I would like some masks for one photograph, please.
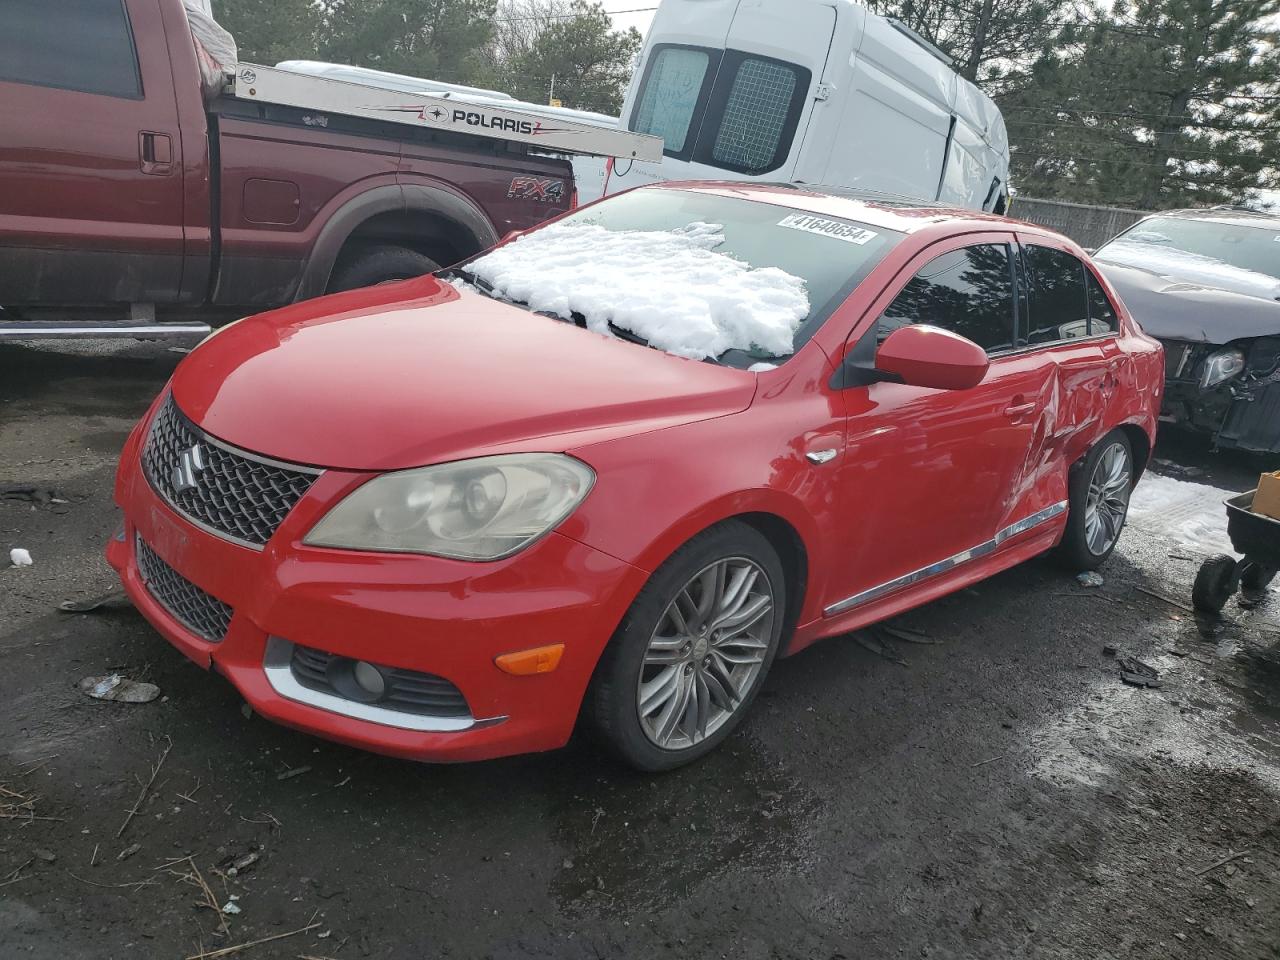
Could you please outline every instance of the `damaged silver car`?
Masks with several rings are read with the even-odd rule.
[[[1280,452],[1280,217],[1235,207],[1164,212],[1144,219],[1100,248],[1093,257],[1147,333],[1162,341],[1166,352],[1166,389],[1161,420],[1210,433],[1218,446],[1267,453]]]

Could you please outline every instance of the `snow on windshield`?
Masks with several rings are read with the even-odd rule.
[[[1109,243],[1097,253],[1097,259],[1150,270],[1177,280],[1197,283],[1270,299],[1280,297],[1280,279],[1212,257],[1168,246],[1174,241],[1155,231],[1144,230],[1131,232]]]
[[[466,267],[503,297],[568,320],[579,314],[593,331],[611,336],[609,324],[636,334],[651,345],[675,355],[695,359],[714,358],[731,349],[756,350],[775,357],[792,354],[794,334],[811,310],[804,280],[775,267],[758,268],[714,249],[726,241],[722,225],[696,222],[675,231],[612,231],[595,224],[557,224],[532,232],[477,259]]]

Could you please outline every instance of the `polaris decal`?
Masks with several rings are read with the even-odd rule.
[[[859,245],[864,245],[879,235],[876,233],[849,223],[810,215],[794,214],[786,217],[778,223],[778,226],[799,230],[824,236]]]
[[[393,112],[416,113],[424,123],[448,126],[462,125],[518,134],[533,137],[556,133],[566,133],[581,132],[563,128],[545,128],[541,122],[491,115],[475,109],[454,109],[450,111],[437,105],[431,106],[418,104],[392,107],[371,106],[367,109]]]
[[[563,200],[565,192],[565,184],[563,180],[550,178],[542,178],[527,176],[520,176],[512,179],[507,195],[509,199],[524,199],[542,203],[558,203]]]

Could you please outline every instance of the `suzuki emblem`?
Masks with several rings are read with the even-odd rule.
[[[176,494],[181,494],[196,489],[198,485],[198,474],[207,467],[203,449],[199,443],[182,452],[172,474],[172,483]]]

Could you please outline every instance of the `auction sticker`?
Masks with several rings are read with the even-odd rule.
[[[786,217],[779,222],[778,226],[794,229],[829,237],[858,245],[864,245],[879,235],[869,230],[846,222],[804,214],[794,214]]]

